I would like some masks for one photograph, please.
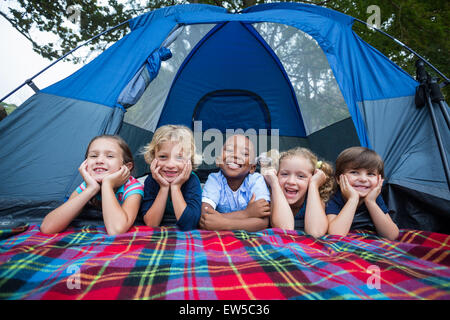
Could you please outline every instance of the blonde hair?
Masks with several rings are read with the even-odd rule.
[[[318,157],[311,151],[309,149],[300,147],[296,147],[283,152],[279,155],[278,159],[273,159],[273,161],[277,163],[277,171],[279,171],[279,167],[282,161],[289,158],[296,157],[301,157],[310,161],[313,170],[311,173],[313,174],[316,168],[321,170],[325,173],[326,177],[326,181],[323,185],[319,187],[319,193],[321,198],[324,202],[328,201],[335,190],[335,186],[334,171],[333,166],[329,162],[323,161],[319,161]]]
[[[193,134],[191,130],[188,127],[180,125],[164,125],[156,130],[150,143],[145,146],[142,153],[143,153],[146,163],[150,165],[153,160],[154,160],[156,152],[158,151],[161,144],[165,142],[175,142],[180,143],[184,154],[189,155],[193,170],[202,162],[200,155],[196,154],[196,150],[195,145]]]

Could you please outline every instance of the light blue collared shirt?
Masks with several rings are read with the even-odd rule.
[[[238,190],[234,191],[231,190],[223,173],[220,171],[218,172],[209,174],[208,178],[203,188],[202,197],[202,202],[209,203],[217,212],[225,213],[237,211],[245,209],[251,199],[253,192],[255,195],[255,200],[264,199],[270,203],[270,193],[263,176],[258,173],[249,174],[244,180]]]

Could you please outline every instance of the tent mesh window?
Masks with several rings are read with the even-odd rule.
[[[308,135],[340,121],[350,117],[347,107],[326,57],[321,48],[313,38],[299,29],[281,24],[264,22],[251,24],[275,53],[285,70],[294,90],[304,122],[306,131]],[[161,68],[156,78],[150,84],[136,104],[128,109],[124,118],[125,122],[152,132],[156,129],[159,116],[164,105],[174,79],[182,63],[196,45],[215,25],[211,24],[185,25],[183,31],[169,47],[173,55],[170,59],[161,63]]]
[[[172,58],[162,62],[161,67],[157,76],[149,85],[137,103],[128,109],[124,117],[124,122],[128,123],[141,128],[153,132],[155,131],[160,114],[170,90],[173,81],[181,65],[190,52],[196,45],[215,25],[213,24],[199,24],[195,25],[187,25],[183,27],[183,30],[173,43],[168,47],[172,53]]]
[[[282,64],[294,89],[296,96],[305,125],[306,132],[308,135],[330,125],[346,118],[350,117],[348,109],[326,57],[316,40],[304,32],[296,28],[282,24],[263,22],[265,23],[256,23],[252,25],[269,45],[275,53]]]

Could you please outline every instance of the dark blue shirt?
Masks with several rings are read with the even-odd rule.
[[[364,202],[359,206],[357,207],[352,224],[350,229],[370,229],[374,230],[375,227],[370,216],[370,214]],[[343,197],[339,188],[338,190],[331,198],[326,205],[325,211],[327,215],[330,214],[339,214],[346,202]],[[380,193],[380,195],[376,199],[377,204],[384,213],[390,213]]]
[[[304,228],[304,223],[306,207],[306,202],[307,194],[305,197],[305,200],[302,206],[298,212],[294,215],[294,229],[297,230],[303,230]]]
[[[181,187],[182,194],[187,205],[179,220],[177,222],[172,203],[169,194],[164,215],[160,225],[176,225],[180,230],[185,231],[196,229],[201,215],[201,197],[202,193],[200,181],[194,173],[191,173],[189,178]],[[150,174],[146,179],[144,183],[144,195],[140,210],[141,216],[144,216],[153,204],[156,198],[160,188],[159,184],[153,178]]]

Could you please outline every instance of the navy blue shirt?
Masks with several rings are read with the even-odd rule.
[[[374,231],[375,227],[370,216],[370,214],[364,202],[359,206],[357,207],[352,224],[350,229],[370,229]],[[338,190],[331,198],[326,205],[325,211],[327,215],[330,214],[339,214],[342,209],[346,203],[339,188]],[[384,213],[388,214],[389,211],[380,193],[380,195],[375,199],[377,204]]]
[[[306,202],[307,194],[305,197],[305,200],[302,206],[298,212],[294,215],[294,229],[297,230],[303,230],[304,228],[304,223],[306,207]]]
[[[164,215],[160,225],[176,225],[180,230],[185,231],[196,229],[201,215],[201,197],[202,193],[200,181],[194,173],[191,173],[189,179],[182,185],[180,189],[187,205],[179,220],[177,222],[170,195],[169,194]],[[141,215],[144,216],[153,204],[156,198],[160,188],[159,184],[153,178],[150,174],[146,179],[144,183],[144,195],[140,210]]]

